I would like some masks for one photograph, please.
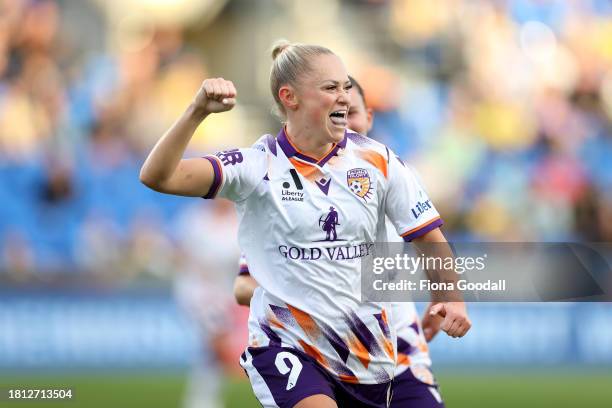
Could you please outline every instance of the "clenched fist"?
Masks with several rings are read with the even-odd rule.
[[[444,319],[439,327],[451,337],[463,337],[471,327],[471,322],[468,317],[466,307],[464,302],[444,302],[440,303],[437,303],[431,306],[428,313],[433,317],[438,315],[444,318]]]
[[[194,102],[195,108],[204,114],[225,112],[231,110],[235,105],[237,92],[232,82],[221,78],[214,78],[204,80],[201,87],[195,97]]]

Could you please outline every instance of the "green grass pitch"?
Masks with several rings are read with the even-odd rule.
[[[438,377],[446,404],[449,408],[480,407],[513,408],[520,407],[591,407],[612,406],[612,370],[595,372],[562,370],[544,372],[520,371],[497,374],[492,371],[484,373],[475,370],[462,373],[439,370]],[[0,407],[33,408],[43,407],[96,408],[123,408],[180,407],[185,381],[184,375],[104,374],[84,374],[34,375],[17,374],[0,376],[0,388],[3,394],[0,400]],[[69,401],[8,401],[7,396],[7,387],[24,388],[73,388],[73,398]],[[244,408],[259,407],[246,380],[227,382],[224,388],[226,407]]]

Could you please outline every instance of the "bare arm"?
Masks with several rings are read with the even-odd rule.
[[[259,286],[256,280],[249,275],[240,275],[235,278],[234,284],[234,295],[236,300],[238,304],[245,306],[249,306],[251,299],[256,288]]]
[[[140,179],[143,184],[157,191],[170,194],[192,196],[203,196],[207,194],[214,180],[213,168],[208,160],[198,159],[181,159],[198,125],[211,113],[218,113],[230,110],[235,104],[236,91],[231,81],[227,81],[221,78],[215,79],[206,79],[190,105],[185,111],[156,144],[145,161],[140,172]]]
[[[442,297],[438,297],[432,292],[432,301],[428,307],[422,321],[424,333],[427,341],[430,341],[441,328],[444,331],[451,337],[463,337],[471,327],[471,322],[468,317],[465,303],[462,298],[459,292],[451,294],[452,299],[449,299],[448,294]],[[413,240],[416,247],[428,257],[453,257],[453,253],[444,236],[440,229],[436,228],[420,237]],[[456,282],[456,273],[452,270],[432,271],[438,274],[436,281],[450,280]]]

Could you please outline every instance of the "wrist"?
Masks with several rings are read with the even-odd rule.
[[[192,102],[189,106],[187,110],[187,112],[190,118],[199,121],[203,121],[210,113],[204,108],[200,106],[199,106]]]

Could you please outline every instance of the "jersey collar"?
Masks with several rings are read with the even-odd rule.
[[[340,149],[345,149],[347,142],[347,133],[346,129],[343,139],[339,142],[334,144],[330,151],[323,156],[320,160],[318,160],[302,153],[290,142],[283,127],[278,134],[277,137],[278,144],[285,154],[287,158],[296,157],[304,161],[322,166],[333,157],[335,156]]]

